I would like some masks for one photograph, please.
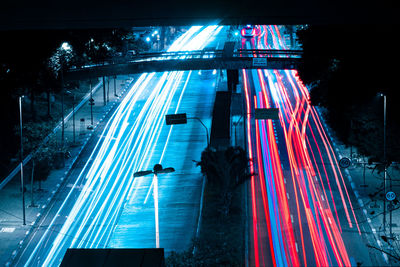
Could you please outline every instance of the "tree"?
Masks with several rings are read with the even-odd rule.
[[[31,181],[39,181],[39,190],[41,190],[41,182],[47,180],[50,173],[55,167],[57,155],[60,154],[59,150],[55,142],[51,141],[39,147],[37,150],[33,152],[32,161],[32,174]]]
[[[230,147],[223,151],[215,151],[209,148],[207,148],[202,152],[201,161],[197,162],[197,166],[200,166],[202,174],[206,176],[208,183],[220,190],[222,205],[221,211],[224,216],[228,215],[232,201],[233,194],[237,187],[251,177],[253,175],[248,173],[248,169],[249,159],[248,159],[245,151],[240,147]]]
[[[182,252],[172,252],[166,259],[166,266],[242,266],[243,260],[243,241],[241,233],[244,229],[242,222],[243,216],[246,216],[242,209],[242,196],[241,192],[237,190],[242,183],[251,177],[247,170],[249,162],[246,152],[240,147],[230,147],[225,150],[217,151],[207,148],[202,152],[201,161],[197,162],[197,166],[201,166],[201,172],[206,176],[207,184],[204,194],[204,199],[201,225],[198,237],[193,240],[191,246],[186,250]]]
[[[113,53],[122,48],[125,36],[129,31],[122,29],[89,29],[87,30],[33,30],[7,31],[2,33],[3,42],[0,42],[0,86],[3,103],[0,107],[0,119],[3,125],[2,136],[0,140],[0,148],[2,152],[0,156],[0,173],[4,175],[9,171],[10,159],[15,155],[18,145],[18,138],[13,129],[18,123],[18,107],[15,97],[22,94],[26,96],[24,103],[30,103],[30,112],[24,112],[24,121],[36,120],[36,99],[38,94],[47,93],[47,118],[51,119],[51,112],[50,97],[52,92],[59,93],[61,86],[59,71],[61,66],[60,55],[58,49],[63,42],[67,42],[71,44],[74,50],[65,67],[75,66],[79,67],[90,62],[88,56],[89,52],[87,44],[92,37],[101,49],[97,58],[93,57],[91,62],[104,60],[113,54],[106,51],[109,47]],[[66,82],[65,87],[75,86],[70,82]]]
[[[32,205],[33,203],[33,182],[38,180],[39,184],[39,189],[41,189],[41,182],[46,180],[51,171],[55,166],[55,161],[57,153],[60,151],[57,144],[54,140],[50,140],[44,144],[43,141],[47,134],[50,130],[52,128],[50,124],[45,122],[40,123],[36,122],[27,122],[23,124],[23,140],[24,152],[32,154],[31,181],[31,193]],[[19,128],[17,126],[15,130],[19,132]]]
[[[355,146],[359,152],[376,161],[383,161],[383,99],[377,95],[381,92],[387,94],[387,160],[392,161],[400,161],[400,141],[398,137],[400,133],[400,117],[396,116],[397,112],[396,102],[399,96],[397,81],[396,69],[389,67],[392,62],[397,62],[400,58],[399,53],[393,53],[389,57],[375,52],[385,48],[376,41],[385,36],[390,37],[395,30],[395,26],[384,27],[368,25],[332,26],[313,25],[298,31],[298,38],[304,51],[302,62],[299,68],[299,75],[302,80],[311,90],[311,104],[322,107],[329,124],[335,131],[340,140],[347,145]]]

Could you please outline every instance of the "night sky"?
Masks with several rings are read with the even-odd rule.
[[[398,23],[396,15],[399,10],[399,4],[392,0],[374,1],[345,0],[329,1],[304,0],[300,1],[291,0],[281,1],[268,0],[264,1],[252,0],[248,1],[236,0],[228,0],[214,1],[210,0],[196,1],[171,0],[167,1],[156,0],[148,1],[128,1],[124,0],[114,1],[108,0],[96,1],[92,0],[84,1],[73,0],[68,2],[56,1],[38,1],[32,2],[27,0],[13,1],[7,0],[7,3],[2,2],[2,7],[0,11],[0,29],[53,28],[77,28],[114,27],[138,25],[188,25],[209,23],[218,21],[223,24],[297,24],[320,23],[324,24],[339,23],[368,24]]]

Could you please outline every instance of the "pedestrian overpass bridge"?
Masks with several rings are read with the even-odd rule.
[[[297,69],[301,59],[302,54],[302,50],[270,50],[252,49],[254,50],[240,49],[234,50],[232,46],[228,46],[221,50],[210,50],[208,49],[191,51],[161,52],[147,53],[135,55],[129,58],[123,57],[108,60],[101,64],[86,66],[81,68],[71,69],[65,73],[65,77],[70,80],[75,80],[86,79],[104,76],[110,76],[139,73],[152,72],[177,71],[198,70],[225,69],[231,70],[236,69]]]

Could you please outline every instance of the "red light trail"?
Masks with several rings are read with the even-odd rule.
[[[257,174],[251,180],[252,229],[252,266],[351,266],[350,260],[342,236],[342,223],[346,222],[350,228],[357,226],[359,234],[361,234],[345,182],[339,168],[331,142],[324,129],[318,112],[309,102],[309,92],[298,77],[296,71],[260,70],[243,70],[242,74],[247,116],[246,126],[249,158],[251,158],[250,171]],[[262,33],[250,40],[243,42],[244,48],[275,49],[284,49],[278,26],[262,26]],[[280,108],[279,121],[265,120],[251,121],[254,108],[271,108]],[[334,198],[333,192],[339,192],[339,197]],[[336,209],[340,206],[340,212]]]

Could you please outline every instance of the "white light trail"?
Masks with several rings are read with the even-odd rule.
[[[52,221],[41,238],[27,262],[25,266],[38,265],[51,266],[60,264],[61,259],[68,247],[85,248],[103,247],[107,244],[119,214],[125,201],[135,196],[137,188],[146,185],[146,179],[133,179],[133,173],[138,170],[147,169],[155,144],[158,140],[164,123],[164,116],[168,111],[174,95],[182,84],[182,79],[186,79],[179,100],[178,107],[190,75],[184,75],[184,72],[166,72],[162,74],[150,73],[141,75],[129,91],[107,124],[102,135],[104,139],[96,145],[95,149],[85,167]],[[191,50],[201,49],[223,28],[219,26],[197,26],[191,28],[173,43],[168,51]],[[67,205],[71,201],[75,203],[61,229],[50,246],[48,242],[49,234],[53,232],[56,225],[60,223],[57,219]],[[76,193],[75,189],[77,184],[81,184],[86,179],[84,187],[76,200],[71,199],[72,192]],[[170,132],[164,146],[168,143]],[[43,260],[39,263],[40,256]],[[159,246],[159,240],[156,245]]]

